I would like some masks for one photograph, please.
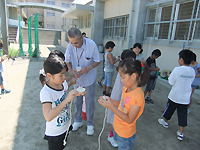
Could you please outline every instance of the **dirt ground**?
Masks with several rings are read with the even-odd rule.
[[[48,53],[54,49],[59,49],[63,51],[66,51],[52,45],[40,45],[41,53],[43,57],[39,58],[16,58],[16,61],[7,60],[3,63],[4,69],[3,75],[5,88],[11,90],[12,93],[1,95],[0,115],[1,120],[0,127],[0,150],[48,150],[47,141],[43,139],[45,128],[45,120],[42,111],[42,106],[39,99],[39,93],[42,87],[38,79],[39,75],[39,71],[43,66],[43,62]],[[146,104],[143,115],[139,119],[137,122],[137,133],[134,150],[176,150],[180,149],[185,150],[200,150],[200,141],[199,143],[200,135],[199,129],[200,123],[199,111],[200,106],[196,103],[200,100],[200,96],[196,92],[193,96],[193,103],[191,107],[191,112],[188,116],[188,125],[184,131],[185,134],[184,141],[177,140],[176,136],[176,132],[178,129],[176,112],[169,122],[169,128],[167,129],[161,126],[157,121],[162,115],[161,109],[166,108],[167,97],[171,87],[167,82],[160,79],[157,79],[156,87],[152,94],[152,98],[155,102],[155,104]],[[95,132],[93,136],[88,136],[86,133],[86,123],[78,130],[70,133],[65,150],[98,150],[98,136],[102,129],[104,116],[105,116],[105,109],[97,102],[98,97],[102,95],[102,88],[96,86],[95,93],[95,112],[94,116],[95,126]],[[109,126],[107,123],[105,129],[101,137],[101,150],[117,150],[113,148],[107,140],[107,136],[109,132]],[[97,81],[101,77],[102,71],[102,62],[98,67]],[[72,107],[72,114],[74,111],[74,104]]]

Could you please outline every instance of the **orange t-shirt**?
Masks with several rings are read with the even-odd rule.
[[[114,119],[113,126],[115,131],[120,137],[127,138],[132,137],[136,132],[136,120],[140,117],[143,112],[144,107],[145,103],[144,94],[141,87],[139,87],[132,91],[127,93],[127,88],[123,86],[122,95],[119,106],[118,105],[118,110],[119,110],[127,114],[129,113],[130,107],[132,105],[136,105],[141,107],[139,112],[135,120],[130,124],[127,123],[120,118],[116,115],[115,114]]]

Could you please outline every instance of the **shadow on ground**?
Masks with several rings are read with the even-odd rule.
[[[191,108],[191,112],[188,116],[188,122],[189,126],[185,128],[185,136],[184,141],[181,142],[177,140],[176,135],[176,131],[178,130],[176,112],[169,123],[169,129],[164,128],[158,124],[157,119],[162,116],[161,109],[165,108],[168,94],[170,90],[170,86],[166,83],[160,80],[157,80],[156,88],[152,94],[152,98],[155,102],[155,105],[149,104],[145,105],[145,109],[143,114],[137,122],[137,135],[134,150],[175,150],[179,149],[186,150],[198,150],[200,146],[199,139],[199,128],[200,124],[199,111],[200,106],[195,103],[199,100],[199,95],[194,95],[194,100],[193,104]],[[39,58],[38,60],[33,58],[29,63],[26,79],[22,100],[20,110],[16,132],[14,141],[13,150],[47,150],[47,141],[43,139],[44,135],[45,127],[45,120],[43,116],[42,109],[42,105],[39,99],[39,93],[42,87],[38,79],[39,75],[39,71],[43,66],[43,58]],[[94,117],[95,125],[95,132],[93,136],[86,136],[86,123],[79,129],[75,132],[70,132],[70,135],[65,150],[98,150],[98,137],[103,125],[103,121],[105,114],[105,110],[97,101],[98,97],[102,95],[102,88],[96,86],[95,93],[95,113]],[[105,129],[101,137],[101,150],[116,150],[116,148],[113,148],[107,140],[107,136],[109,131],[109,127],[107,123]],[[98,67],[97,81],[101,77],[102,71],[102,62]],[[53,48],[49,48],[50,50],[57,49],[58,47]],[[72,115],[74,111],[74,105],[72,108]],[[114,80],[117,74],[115,71]]]

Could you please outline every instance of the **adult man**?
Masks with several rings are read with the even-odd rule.
[[[87,93],[85,95],[86,102],[87,128],[87,135],[93,135],[94,131],[94,123],[93,119],[94,113],[94,99],[95,83],[97,72],[97,68],[96,68],[99,64],[101,60],[99,52],[95,42],[90,39],[83,37],[80,30],[76,28],[70,28],[68,32],[68,38],[70,42],[67,47],[65,54],[65,60],[67,64],[69,71],[69,73],[73,76],[78,79],[77,84],[83,86],[86,90]],[[73,131],[75,131],[80,127],[83,125],[81,116],[82,110],[83,96],[78,96],[80,97],[76,97],[74,101],[75,105],[75,114],[73,127]]]

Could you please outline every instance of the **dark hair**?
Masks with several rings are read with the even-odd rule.
[[[81,39],[82,35],[80,30],[77,28],[73,27],[69,29],[68,32],[68,36],[71,38],[75,38],[76,37],[80,39]]]
[[[159,56],[161,56],[161,51],[159,49],[155,49],[152,53],[152,55]]]
[[[185,49],[183,51],[182,49],[179,53],[179,59],[182,58],[184,62],[184,64],[188,65],[192,62],[193,56],[193,52],[191,50]]]
[[[128,50],[125,55],[125,58],[132,58],[136,59],[136,55],[134,51],[130,50]]]
[[[43,85],[43,82],[46,81],[46,76],[45,76],[42,74],[40,74],[39,77],[39,79],[42,85]]]
[[[196,61],[196,55],[193,51],[192,57],[192,61]]]
[[[142,71],[141,62],[138,60],[134,60],[134,62],[132,58],[126,58],[126,59],[119,63],[118,70],[122,71],[124,74],[133,75],[131,74],[135,73],[137,74],[137,78],[136,79],[138,82],[138,87],[144,86],[148,81],[149,79],[150,72],[149,67],[144,67],[143,73]]]
[[[105,49],[109,49],[109,47],[114,48],[115,45],[113,41],[108,41],[105,46]]]
[[[133,48],[136,48],[137,47],[141,49],[142,47],[140,43],[135,43],[133,46]]]
[[[44,68],[45,74],[50,73],[52,75],[60,73],[63,69],[64,68],[68,69],[67,68],[67,66],[65,62],[60,57],[56,55],[51,55],[51,56],[47,58],[44,62],[43,66]]]
[[[56,55],[63,59],[63,61],[65,61],[65,57],[63,53],[61,51],[57,50],[52,50],[54,51],[51,51],[48,57],[50,57],[52,55]]]
[[[139,53],[140,54],[142,54],[143,50],[142,48]]]
[[[126,52],[130,49],[125,49],[127,50],[123,50],[123,52],[121,54],[121,60],[123,61],[126,57]]]
[[[85,31],[84,33],[83,31],[82,35],[86,35]]]

